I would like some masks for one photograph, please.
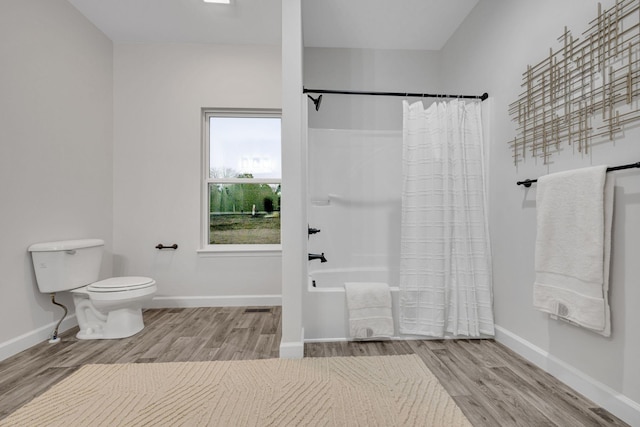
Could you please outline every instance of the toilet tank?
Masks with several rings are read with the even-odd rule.
[[[104,244],[102,239],[81,239],[32,244],[28,249],[31,253],[39,291],[45,293],[51,293],[70,290],[81,287],[98,280]]]

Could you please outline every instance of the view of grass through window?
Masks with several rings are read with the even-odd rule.
[[[215,245],[234,244],[280,244],[280,195],[281,191],[280,142],[280,117],[220,117],[210,116],[209,121],[209,151],[210,155],[208,187],[209,199],[209,244]]]
[[[210,184],[210,244],[280,244],[280,185],[256,184]]]

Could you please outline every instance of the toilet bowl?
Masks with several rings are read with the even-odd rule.
[[[82,239],[32,244],[28,249],[31,253],[38,287],[41,292],[53,294],[66,291],[72,294],[76,310],[76,314],[80,330],[77,335],[77,339],[109,339],[124,338],[134,335],[144,328],[142,307],[152,299],[157,290],[156,282],[152,278],[138,276],[116,277],[98,281],[104,242],[100,239]],[[55,342],[57,327],[51,342]]]
[[[78,323],[80,330],[76,336],[79,339],[112,339],[129,337],[141,331],[144,327],[142,312],[143,305],[152,299],[157,290],[156,282],[148,277],[116,277],[96,282],[70,291],[73,296]]]

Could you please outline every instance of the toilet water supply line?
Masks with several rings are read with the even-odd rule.
[[[58,336],[58,330],[62,322],[66,316],[68,312],[67,307],[62,304],[55,301],[55,293],[51,293],[51,300],[53,304],[61,307],[64,309],[64,313],[61,319],[57,323],[50,340],[47,342],[51,343],[55,343],[60,342],[60,338]]]

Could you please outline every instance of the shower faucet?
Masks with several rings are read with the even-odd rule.
[[[310,235],[318,233],[321,231],[320,229],[312,228],[309,226],[308,227],[308,235]]]
[[[313,260],[318,259],[323,263],[327,262],[327,260],[324,255],[324,253],[318,254],[313,254],[309,253],[308,255],[308,259],[309,261]]]

